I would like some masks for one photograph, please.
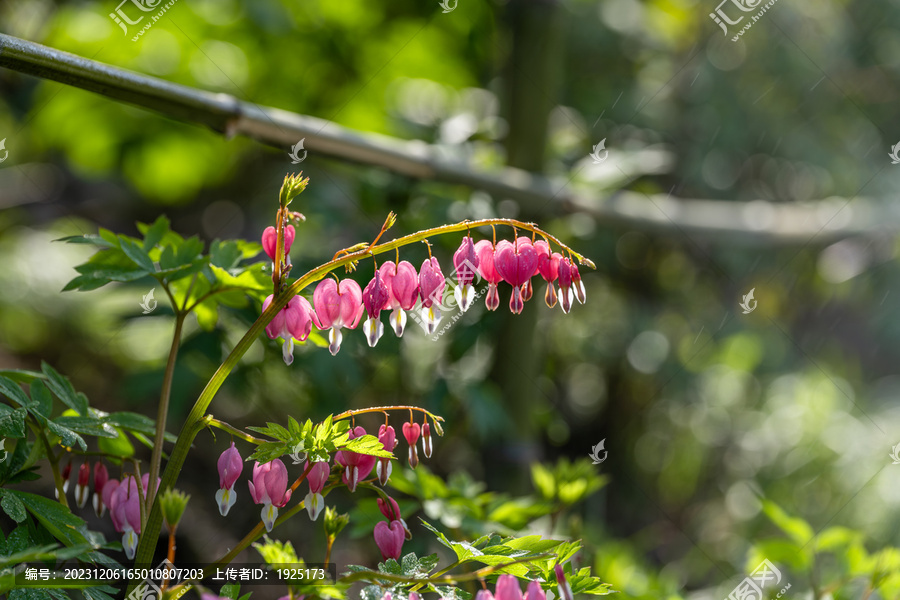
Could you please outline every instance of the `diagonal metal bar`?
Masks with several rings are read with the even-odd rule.
[[[674,199],[665,194],[650,195],[626,191],[611,192],[607,187],[591,193],[564,185],[565,179],[554,179],[511,167],[480,170],[465,161],[446,156],[446,149],[417,140],[403,140],[383,135],[353,130],[323,119],[243,101],[231,95],[206,91],[148,76],[0,33],[0,67],[76,87],[156,112],[176,120],[198,124],[230,137],[242,135],[283,150],[306,137],[305,147],[313,153],[382,168],[412,178],[438,181],[483,190],[497,197],[516,200],[527,210],[545,212],[550,205],[561,211],[589,213],[601,226],[617,226],[673,234],[677,231],[737,245],[806,244],[813,235],[819,247],[849,236],[881,234],[900,231],[900,211],[887,211],[872,200],[857,197],[845,209],[849,217],[841,223],[822,230],[822,208],[830,206],[829,201],[784,204],[758,200],[751,203],[716,200]],[[626,177],[664,172],[669,167],[661,152],[651,150],[639,155],[624,158]],[[659,207],[664,206],[668,218],[660,219]]]

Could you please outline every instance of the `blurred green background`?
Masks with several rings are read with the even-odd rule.
[[[419,404],[448,419],[428,468],[444,476],[465,472],[495,493],[531,493],[530,464],[585,456],[602,439],[610,455],[597,469],[609,482],[562,522],[538,521],[533,528],[584,538],[584,563],[628,597],[659,598],[692,592],[723,596],[754,567],[751,545],[779,531],[762,512],[762,497],[819,528],[842,525],[861,532],[869,551],[900,543],[900,469],[887,455],[900,438],[897,319],[896,195],[900,182],[887,154],[900,132],[894,113],[900,81],[900,5],[853,1],[778,3],[735,44],[710,20],[714,0],[463,0],[448,14],[435,2],[341,0],[180,0],[135,43],[109,17],[115,2],[8,0],[0,6],[0,31],[145,74],[328,120],[350,128],[432,143],[448,156],[486,169],[506,164],[550,175],[593,200],[580,210],[551,200],[540,211],[461,185],[416,180],[311,153],[301,166],[311,185],[293,206],[308,217],[291,251],[296,276],[343,248],[373,238],[389,210],[400,216],[388,238],[446,222],[492,216],[532,219],[595,261],[598,271],[582,268],[588,301],[568,314],[542,306],[543,281],[521,317],[507,313],[508,288],[496,314],[479,304],[436,343],[411,324],[402,341],[388,333],[373,350],[353,331],[336,358],[319,348],[300,348],[291,368],[281,363],[279,344],[261,339],[213,402],[211,413],[238,426],[386,404]],[[184,124],[80,90],[0,69],[0,134],[9,153],[0,174],[0,367],[33,368],[46,359],[89,395],[94,406],[153,414],[173,321],[164,308],[144,317],[138,305],[150,283],[110,286],[88,293],[59,293],[91,250],[51,240],[104,227],[129,234],[164,212],[183,236],[256,239],[274,219],[278,187],[292,166],[286,152]],[[797,221],[813,218],[830,233],[783,240],[762,226],[732,235],[677,226],[678,202],[661,206],[652,218],[621,223],[601,212],[622,190],[712,200],[735,224],[755,200],[798,206]],[[203,561],[208,548],[232,546],[257,519],[244,485],[226,529],[214,509],[215,459],[228,443],[202,434],[180,481],[195,508],[178,550]],[[208,378],[258,311],[224,311],[212,332],[190,323],[177,367],[169,427],[176,430]],[[366,563],[374,548],[368,532],[357,543],[344,539],[334,553],[338,563]],[[874,227],[846,239],[839,233],[862,197]],[[301,517],[286,530],[300,553],[322,542]],[[458,528],[453,511],[428,503],[411,514]],[[433,239],[446,274],[459,237]],[[795,586],[818,589],[839,567],[827,564],[812,582],[786,575]],[[587,154],[605,138],[609,161],[595,167]],[[744,315],[737,303],[753,287],[759,309]],[[419,266],[425,246],[408,248],[401,256]],[[355,277],[364,285],[372,273],[365,264]],[[381,421],[360,419],[371,432]]]

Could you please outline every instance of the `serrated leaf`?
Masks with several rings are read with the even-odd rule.
[[[146,272],[151,273],[155,272],[155,267],[147,252],[138,241],[128,237],[120,235],[120,247],[123,253],[137,265]]]
[[[156,425],[154,421],[148,417],[133,412],[123,411],[110,414],[104,418],[106,422],[113,426],[153,437],[156,435]],[[166,431],[164,440],[174,442],[178,439],[172,434]]]
[[[69,416],[62,416],[53,420],[54,422],[80,434],[109,438],[115,438],[119,435],[113,426],[101,419],[91,417]]]
[[[266,442],[259,445],[251,456],[247,460],[254,460],[264,464],[282,456],[288,452],[290,448],[285,442]]]
[[[17,383],[29,384],[36,379],[40,379],[44,377],[42,373],[23,369],[4,369],[0,371],[0,376],[5,377]]]
[[[81,532],[85,527],[85,522],[73,514],[59,503],[31,493],[8,489],[7,493],[14,494],[25,506],[28,511],[55,537],[68,546],[89,543]]]
[[[115,245],[96,234],[85,234],[83,235],[74,235],[56,239],[52,241],[76,244],[90,244],[108,248],[111,247],[115,247]]]
[[[31,401],[17,383],[5,377],[0,376],[0,392],[18,405],[24,407],[28,407],[31,405]]]
[[[377,437],[368,434],[346,441],[339,449],[346,450],[362,454],[387,458],[392,458],[393,454],[384,449],[383,444],[379,441]]]
[[[161,241],[170,228],[170,222],[166,216],[160,215],[154,223],[145,229],[141,228],[144,237],[143,244],[143,251],[148,252]]]
[[[89,416],[88,409],[88,403],[85,396],[81,394],[77,394],[70,381],[55,370],[47,362],[42,362],[42,371],[47,377],[46,384],[54,394],[65,404],[70,408],[74,409],[82,416]]]
[[[50,420],[45,420],[45,425],[52,433],[60,438],[60,443],[67,447],[73,447],[77,444],[83,451],[87,451],[87,444],[81,436],[69,428]]]
[[[1,495],[0,498],[0,506],[8,516],[18,523],[23,522],[27,516],[26,510],[24,504],[14,495],[8,492]]]
[[[27,415],[27,410],[23,408],[18,408],[14,409],[4,404],[0,404],[0,437],[15,439],[24,438],[26,434],[25,429],[25,419]]]

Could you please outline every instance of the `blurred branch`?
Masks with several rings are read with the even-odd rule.
[[[605,190],[591,193],[577,190],[564,179],[553,179],[510,167],[481,171],[464,161],[448,158],[441,148],[416,140],[408,141],[377,134],[359,132],[322,119],[241,101],[230,95],[196,89],[97,62],[8,35],[0,33],[0,67],[66,84],[155,111],[177,120],[205,125],[229,138],[241,134],[283,150],[305,137],[306,148],[313,153],[384,168],[407,177],[457,184],[486,191],[496,197],[516,199],[526,212],[546,213],[549,205],[570,212],[588,212],[600,225],[625,227],[676,235],[683,234],[744,244],[825,244],[849,236],[900,231],[900,214],[885,209],[872,200],[835,198],[811,203],[774,203],[761,200],[750,202],[682,199],[624,191],[610,193]],[[585,160],[583,169],[636,169],[645,174],[660,172],[663,162],[639,168],[625,155],[622,165],[611,166],[612,160],[596,167]]]

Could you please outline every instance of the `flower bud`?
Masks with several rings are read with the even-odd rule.
[[[180,491],[170,487],[158,496],[165,523],[170,532],[174,531],[177,527],[189,501],[190,496]]]

